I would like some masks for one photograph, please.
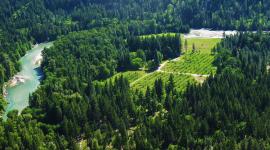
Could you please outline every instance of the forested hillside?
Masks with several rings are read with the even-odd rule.
[[[127,80],[121,77],[104,85],[96,84],[90,80],[85,81],[79,77],[69,76],[65,73],[66,67],[49,63],[45,67],[47,77],[43,85],[33,96],[31,100],[32,117],[44,123],[52,125],[45,128],[52,128],[55,124],[54,132],[65,136],[68,143],[72,143],[81,138],[86,139],[91,149],[102,149],[111,145],[115,148],[135,149],[176,148],[193,148],[214,147],[214,149],[236,149],[240,148],[263,149],[269,149],[268,123],[269,95],[269,76],[266,70],[270,35],[259,34],[241,34],[225,39],[216,49],[218,54],[215,62],[218,67],[218,73],[201,85],[190,85],[183,96],[179,95],[174,88],[174,82],[165,83],[158,79],[153,86],[147,89],[146,94],[130,90]],[[62,59],[54,57],[59,56],[64,58],[73,57],[79,54],[63,53],[60,49],[66,49],[71,52],[73,46],[81,54],[86,53],[81,49],[77,49],[89,39],[79,40],[83,36],[91,38],[91,33],[96,36],[102,34],[103,30],[99,30],[99,34],[95,30],[79,34],[75,33],[59,40],[52,49],[48,50],[45,55],[47,59],[44,64]],[[69,72],[73,72],[78,69],[70,66],[77,63],[85,64],[79,58],[73,59],[63,60],[62,64],[69,63]],[[58,66],[60,71],[49,71],[52,66]],[[80,44],[72,44],[72,39],[76,39]],[[89,44],[89,53],[93,48]],[[99,41],[94,47],[99,47]],[[49,55],[52,51],[56,55]],[[170,80],[174,80],[172,75]]]
[[[181,1],[168,0],[162,1],[151,0],[143,1],[134,0],[126,1],[106,1],[86,0],[56,0],[21,0],[17,1],[13,0],[3,0],[0,5],[0,9],[1,15],[0,19],[1,27],[0,25],[1,55],[2,56],[0,70],[5,72],[1,74],[1,85],[5,81],[18,70],[18,66],[16,62],[20,56],[24,54],[25,49],[29,49],[28,41],[33,43],[56,39],[58,35],[66,34],[71,31],[76,31],[84,29],[88,29],[98,27],[105,27],[111,24],[117,24],[126,30],[125,34],[132,35],[136,35],[166,32],[188,32],[190,27],[195,28],[199,28],[206,27],[216,29],[233,29],[244,30],[269,29],[269,2],[256,0],[254,1],[248,0],[226,1],[212,1],[210,2],[201,0]]]
[[[270,149],[269,125],[270,119],[270,85],[269,66],[270,34],[261,32],[270,28],[269,15],[270,2],[263,0],[214,0],[210,1],[200,0],[54,0],[2,0],[0,4],[0,88],[1,92],[4,83],[20,70],[19,59],[30,49],[32,44],[55,40],[53,47],[44,50],[42,66],[45,76],[38,90],[30,95],[29,106],[20,114],[15,110],[9,113],[6,120],[0,120],[0,149],[82,149],[81,142],[91,149],[259,149]],[[225,38],[207,56],[213,60],[216,69],[211,66],[209,70],[201,72],[210,73],[217,69],[216,74],[212,74],[201,84],[189,83],[185,91],[178,92],[174,75],[168,75],[166,82],[159,78],[145,90],[132,88],[127,78],[121,75],[110,79],[116,72],[133,71],[145,71],[150,72],[157,69],[163,62],[180,56],[189,45],[181,42],[182,37],[180,33],[188,33],[191,28],[202,28],[244,30],[258,30],[258,33],[239,33]],[[204,62],[203,57],[196,52],[195,44],[193,42],[190,60],[196,56]],[[5,100],[0,93],[0,109],[4,112]],[[174,34],[156,34],[169,32]],[[183,76],[178,76],[179,81]]]

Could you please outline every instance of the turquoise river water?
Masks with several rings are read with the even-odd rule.
[[[9,82],[6,87],[6,100],[8,101],[8,105],[5,112],[4,118],[6,118],[7,113],[11,111],[16,109],[20,112],[26,107],[29,105],[29,94],[33,93],[38,87],[43,76],[43,73],[40,67],[40,63],[42,59],[42,58],[41,54],[44,49],[44,48],[48,48],[52,46],[53,45],[52,41],[47,43],[42,43],[38,45],[36,45],[30,50],[20,59],[21,67],[22,67],[20,72],[10,81]],[[10,83],[12,83],[13,80],[13,84],[11,87]],[[14,81],[15,79],[15,84],[14,85]]]

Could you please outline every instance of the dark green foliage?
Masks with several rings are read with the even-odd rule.
[[[114,40],[113,34],[108,33],[111,31],[103,29],[98,30],[92,30],[88,32],[83,32],[73,33],[66,36],[55,42],[53,48],[45,51],[44,56],[44,61],[43,65],[45,70],[55,73],[59,77],[64,77],[68,76],[71,78],[77,78],[82,81],[87,81],[90,79],[105,79],[113,75],[117,65],[115,61],[117,52],[116,48],[113,44]],[[58,68],[64,68],[60,70]]]
[[[49,141],[57,148],[73,148],[81,138],[86,139],[89,147],[102,149],[111,144],[115,148],[138,149],[165,149],[175,147],[185,149],[222,148],[237,149],[236,147],[243,148],[247,146],[260,149],[267,149],[269,141],[268,132],[269,99],[270,78],[266,71],[266,65],[268,54],[270,34],[241,34],[225,39],[216,49],[218,54],[215,62],[218,67],[218,73],[201,85],[190,85],[184,95],[180,95],[174,88],[173,76],[171,76],[168,83],[164,83],[159,78],[152,87],[147,89],[145,94],[131,90],[128,81],[122,77],[99,85],[91,80],[100,78],[92,74],[88,77],[77,74],[71,76],[64,72],[76,73],[79,67],[86,64],[75,57],[80,55],[80,59],[96,54],[102,57],[114,59],[118,51],[112,43],[114,38],[108,30],[100,29],[75,33],[71,33],[67,36],[60,38],[55,42],[55,46],[45,51],[45,59],[43,66],[46,72],[46,77],[40,89],[33,94],[30,101],[32,112],[25,116],[31,123],[35,118],[40,125],[39,134],[50,133],[51,138],[45,141],[41,139],[39,144]],[[113,52],[108,55],[100,55],[95,47],[107,47]],[[92,62],[92,65],[97,66],[101,63],[105,63],[111,59],[100,59],[98,63]],[[9,114],[10,121],[14,121],[18,114]],[[255,61],[256,70],[249,69],[249,63],[252,67]],[[92,39],[96,39],[96,42],[88,42]],[[85,52],[81,47],[89,48]],[[31,147],[24,142],[23,146]],[[74,49],[67,53],[70,48]],[[65,57],[71,58],[66,61]],[[20,141],[15,141],[16,145]]]
[[[217,147],[228,147],[232,146],[230,140],[235,140],[240,143],[246,141],[248,136],[253,140],[262,140],[261,144],[269,142],[269,137],[260,130],[268,131],[267,121],[263,122],[259,121],[268,113],[269,105],[269,88],[268,84],[269,76],[266,72],[266,62],[268,62],[269,54],[269,34],[259,34],[240,34],[236,36],[225,39],[217,49],[218,55],[216,62],[219,72],[216,76],[210,78],[201,86],[189,86],[185,96],[193,113],[200,123],[198,136],[203,137],[208,135],[219,138],[213,141]],[[259,128],[264,125],[264,129]]]
[[[201,28],[253,30],[270,28],[269,17],[269,2],[256,0],[223,0],[217,1],[189,0],[178,1],[164,0],[113,0],[2,0],[0,4],[0,86],[18,71],[20,67],[17,60],[31,47],[31,43],[57,39],[53,47],[44,51],[44,60],[42,66],[45,73],[45,78],[40,87],[30,98],[30,107],[25,109],[19,116],[17,111],[9,112],[7,121],[0,121],[0,149],[78,149],[78,142],[85,140],[90,149],[105,149],[111,146],[117,149],[269,149],[270,113],[269,91],[270,87],[270,77],[266,68],[269,64],[270,34],[255,33],[240,34],[227,38],[212,51],[217,54],[215,64],[218,68],[217,75],[209,77],[202,85],[189,85],[186,92],[182,95],[175,90],[173,75],[166,84],[159,78],[152,87],[147,88],[146,93],[131,90],[128,81],[123,77],[101,84],[98,80],[105,79],[113,75],[116,71],[130,69],[138,69],[142,67],[148,62],[149,69],[156,69],[163,59],[175,58],[181,54],[180,34],[172,35],[143,37],[142,34],[152,34],[164,32],[188,32],[190,27]],[[1,102],[1,110],[4,103]]]
[[[154,59],[155,55],[155,51],[158,51],[162,53],[164,57],[164,59],[175,58],[179,56],[181,52],[181,43],[180,34],[171,35],[169,34],[167,35],[158,36],[142,37],[132,37],[128,39],[128,44],[130,52],[131,51],[144,50],[146,55],[146,58],[147,60]]]

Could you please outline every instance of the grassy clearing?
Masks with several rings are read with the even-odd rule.
[[[133,89],[138,89],[144,91],[146,91],[147,87],[151,87],[152,88],[154,84],[156,79],[160,78],[163,79],[163,80],[165,84],[169,81],[170,73],[159,72],[155,72],[146,76],[137,82],[133,85],[132,86]],[[194,78],[188,75],[185,75],[173,74],[174,78],[174,82],[177,88],[177,90],[181,92],[185,90],[188,83],[194,83],[196,82]]]
[[[182,46],[183,52],[187,52],[191,51],[193,48],[193,43],[195,46],[196,50],[200,52],[200,53],[204,53],[211,54],[211,50],[221,41],[221,39],[209,38],[188,38],[186,39],[187,41],[187,51],[185,49],[185,40],[183,37],[182,39]]]
[[[153,86],[156,79],[161,78],[165,83],[167,83],[171,72],[172,74],[173,72],[175,84],[177,88],[177,90],[181,92],[185,90],[188,83],[202,83],[206,77],[195,76],[189,75],[185,75],[185,73],[195,74],[202,75],[214,74],[216,70],[215,66],[212,64],[215,58],[215,56],[211,54],[211,50],[222,40],[220,39],[216,39],[210,38],[212,39],[202,38],[188,38],[187,41],[187,49],[179,59],[169,61],[162,67],[161,71],[157,72],[150,73],[143,76],[131,84],[132,88],[141,90],[145,91],[148,86],[151,87]],[[185,40],[186,39],[182,38],[182,46],[185,50]],[[192,52],[193,44],[195,45],[195,52]],[[158,34],[157,36],[161,36],[164,34]],[[166,33],[172,35],[174,33]],[[151,35],[145,35],[148,36],[153,36]]]
[[[216,67],[213,66],[214,56],[210,54],[195,52],[197,53],[187,53],[180,57],[180,59],[176,61],[169,61],[162,69],[162,71],[173,72],[183,73],[202,74],[209,74],[213,73],[214,74],[216,70]]]
[[[127,71],[125,72],[121,72],[116,74],[110,78],[109,78],[106,80],[104,81],[110,81],[110,80],[114,81],[115,79],[120,77],[122,76],[127,79],[129,79],[127,80],[131,83],[140,78],[144,76],[145,74],[146,76],[146,72],[144,71]]]
[[[187,40],[187,49],[180,58],[176,61],[171,61],[166,64],[166,66],[164,66],[162,70],[164,71],[171,72],[188,73],[197,74],[214,74],[216,70],[216,67],[212,64],[215,58],[215,56],[211,54],[211,50],[222,40],[220,39],[216,39],[210,38],[212,39],[198,38],[190,38],[185,40]],[[193,47],[193,43],[195,46],[195,52],[192,52]],[[183,44],[184,45],[185,39],[183,39],[182,42]],[[183,46],[183,50],[184,49],[186,48]]]
[[[201,75],[215,74],[216,69],[212,64],[215,56],[211,54],[211,50],[222,40],[220,39],[216,39],[210,38],[212,39],[202,38],[190,38],[186,39],[187,41],[187,50],[185,50],[185,40],[182,35],[182,48],[184,52],[178,59],[163,62],[164,64],[160,71],[155,71],[151,73],[148,73],[144,71],[133,71],[121,72],[106,80],[102,82],[104,82],[112,80],[113,81],[121,76],[127,78],[130,83],[132,89],[137,90],[146,91],[147,87],[153,87],[155,82],[159,77],[163,80],[165,84],[167,83],[171,74],[173,74],[176,88],[179,92],[183,92],[186,88],[188,83],[202,83],[206,78],[206,76],[197,76]],[[165,34],[145,35],[140,37],[143,37],[170,35],[175,35],[175,33],[163,33]],[[193,43],[195,46],[195,52],[192,51],[193,47]]]

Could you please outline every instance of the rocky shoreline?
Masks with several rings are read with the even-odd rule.
[[[20,75],[16,75],[13,77],[12,78],[9,82],[8,80],[8,86],[11,87],[15,86],[21,83],[24,83],[27,79],[28,78]]]
[[[8,87],[13,87],[19,84],[24,83],[25,83],[25,81],[29,78],[20,75],[16,75],[14,76],[7,82],[3,85],[3,97],[6,98],[8,94],[8,93],[6,89]]]
[[[24,83],[25,83],[25,82],[27,79],[28,78],[23,76],[16,74],[18,75],[13,76],[8,82],[4,83],[2,90],[3,90],[3,94],[2,92],[4,98],[6,98],[8,96],[7,87],[13,87],[19,84]],[[34,63],[37,65],[39,65],[40,64],[42,60],[42,56],[40,55],[41,58],[38,58],[37,61],[36,59]],[[32,48],[36,48],[40,45],[39,44],[35,44],[34,46],[32,43]]]
[[[40,54],[36,56],[33,63],[38,66],[40,66],[43,59],[41,52]]]
[[[6,98],[8,94],[6,89],[7,85],[5,83],[3,86],[3,97]]]

